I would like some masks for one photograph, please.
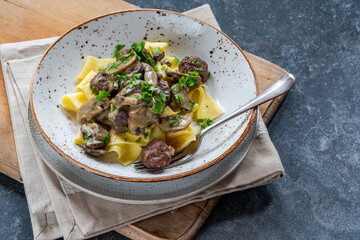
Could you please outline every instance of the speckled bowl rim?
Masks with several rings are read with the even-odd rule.
[[[234,144],[218,157],[211,161],[201,166],[189,171],[181,173],[163,177],[144,178],[119,176],[103,172],[81,163],[65,153],[55,144],[51,141],[47,134],[45,133],[37,119],[34,108],[33,101],[33,87],[36,75],[45,57],[48,53],[63,37],[85,24],[107,16],[131,12],[152,12],[161,13],[159,12],[174,14],[197,21],[210,27],[221,34],[229,40],[242,54],[249,65],[254,77],[254,81],[256,89],[256,95],[259,95],[259,88],[255,73],[252,66],[242,50],[233,40],[220,30],[207,23],[204,22],[196,18],[172,11],[155,9],[128,9],[130,10],[118,11],[98,16],[84,22],[74,27],[63,34],[47,49],[36,68],[33,75],[30,87],[30,102],[31,112],[34,118],[35,123],[41,134],[51,147],[63,157],[75,165],[89,172],[105,177],[121,181],[144,182],[152,182],[172,180],[188,176],[204,170],[219,162],[232,152],[243,140],[249,131],[255,119],[257,111],[256,106],[253,110],[249,122],[241,136]]]

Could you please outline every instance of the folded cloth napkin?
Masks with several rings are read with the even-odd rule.
[[[185,200],[163,204],[137,205],[119,203],[103,200],[76,189],[58,177],[43,163],[39,155],[32,144],[29,129],[27,115],[30,82],[35,68],[45,51],[58,37],[46,39],[0,45],[0,54],[4,77],[9,103],[18,159],[23,180],[33,228],[34,239],[42,239],[57,238],[62,236],[67,239],[75,239],[91,237],[140,220],[193,203],[232,192],[242,190],[272,182],[284,176],[284,171],[279,157],[270,139],[262,119],[259,124],[257,136],[250,151],[239,167],[221,182],[202,192]],[[203,20],[219,28],[218,24],[209,6],[205,5],[184,13]]]

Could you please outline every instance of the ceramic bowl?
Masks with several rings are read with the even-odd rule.
[[[131,10],[113,13],[98,17],[84,23],[72,29],[63,35],[48,49],[38,65],[31,83],[30,104],[34,120],[41,134],[53,149],[70,162],[92,173],[118,180],[140,182],[149,182],[171,180],[197,173],[217,163],[223,159],[241,143],[253,124],[256,114],[256,109],[251,110],[232,120],[207,135],[193,160],[180,166],[170,168],[158,173],[147,173],[136,171],[131,165],[124,166],[106,156],[99,158],[86,155],[79,146],[74,143],[74,137],[79,127],[74,116],[63,109],[60,102],[62,96],[75,91],[76,77],[80,70],[86,56],[112,57],[114,46],[118,44],[125,44],[129,47],[134,41],[139,42],[143,40],[168,42],[167,54],[182,58],[187,55],[197,55],[207,62],[212,76],[207,83],[208,88],[207,92],[220,103],[225,112],[224,116],[230,113],[257,95],[258,91],[257,83],[251,66],[239,47],[227,36],[219,30],[199,20],[174,12],[146,9],[148,10]]]

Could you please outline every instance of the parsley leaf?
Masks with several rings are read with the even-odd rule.
[[[120,52],[125,46],[126,45],[116,45],[115,48],[114,55],[113,53],[113,58],[117,58]]]
[[[172,123],[180,124],[180,119],[179,121],[180,115],[177,114],[175,117],[170,117],[169,121],[172,125]]]
[[[128,127],[124,126],[123,129],[128,132],[130,133],[130,131]]]
[[[203,72],[203,68],[199,68],[198,70],[199,72]]]
[[[103,67],[99,67],[98,70],[101,71],[105,69],[107,67],[105,66],[101,66]]]
[[[84,144],[85,143],[90,139],[87,133],[85,133],[85,140],[81,143]]]
[[[108,134],[106,135],[102,135],[102,139],[103,138],[105,143],[105,147],[107,147],[109,140],[109,135]]]
[[[188,60],[190,58],[187,56],[185,56],[185,60]]]
[[[198,124],[199,123],[203,123],[201,126],[201,130],[202,130],[211,125],[214,123],[211,119],[205,118],[201,119],[197,119]]]
[[[141,59],[142,61],[147,60],[149,61],[152,68],[157,72],[158,72],[158,68],[156,67],[155,62],[152,58],[152,57],[146,54],[145,55],[144,49],[145,43],[142,41],[138,44],[134,42],[131,46],[133,49]]]
[[[180,59],[175,56],[174,57],[177,65],[179,65],[180,61]]]
[[[158,47],[152,50],[152,54],[158,53],[160,51],[160,47]]]
[[[195,105],[195,102],[194,101],[190,99],[191,107],[191,111],[192,113]]]
[[[161,92],[159,92],[156,97],[156,100],[155,105],[152,111],[153,113],[158,114],[162,113],[166,105],[167,97],[170,95],[164,94]]]
[[[152,99],[152,94],[146,91],[147,92],[143,92],[141,93],[142,97],[142,100],[148,103],[150,103]]]
[[[211,74],[211,72],[209,70],[207,77],[210,78]]]
[[[97,102],[103,99],[104,98],[111,96],[111,94],[106,91],[99,91],[99,93],[96,97],[95,103],[96,102]]]
[[[96,87],[98,83],[96,83],[92,88],[92,94],[94,94]]]
[[[134,142],[139,143],[140,143],[141,139],[141,137],[140,137]]]
[[[116,110],[116,106],[114,104],[113,108],[108,112],[111,113]]]
[[[176,101],[180,104],[181,108],[183,105],[183,99],[181,95],[180,94],[176,94],[175,97]]]

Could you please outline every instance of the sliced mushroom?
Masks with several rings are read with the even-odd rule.
[[[81,125],[80,129],[84,140],[84,141],[81,146],[84,150],[87,153],[91,155],[96,156],[102,155],[107,153],[108,150],[105,141],[105,136],[109,134],[109,132],[104,128],[98,124],[96,123],[88,123]]]
[[[144,67],[142,63],[139,61],[135,61],[131,66],[121,73],[124,74],[125,76],[125,74],[129,76],[129,78],[132,78],[133,75],[138,73],[142,73],[144,71]]]
[[[171,89],[171,93],[173,101],[177,104],[176,105],[183,111],[188,113],[193,111],[193,103],[191,103],[191,99],[189,95],[186,91],[185,89],[181,89],[180,87],[175,84],[174,84]]]
[[[145,129],[149,127],[155,123],[157,123],[159,116],[159,114],[155,114],[152,112],[152,108],[146,108],[146,106],[142,106],[144,107],[134,108],[129,111],[128,129],[129,127],[130,132],[136,135],[138,135],[145,132]]]
[[[116,62],[112,64],[110,64],[106,72],[108,75],[115,74],[119,74],[126,70],[128,68],[137,61],[137,55],[135,54],[132,56],[131,56],[129,60],[125,63],[124,62],[120,63],[117,67],[113,67]]]
[[[165,74],[169,77],[173,78],[173,80],[177,82],[180,78],[184,76],[184,77],[188,77],[196,79],[199,79],[197,80],[199,81],[194,85],[199,86],[200,84],[202,82],[198,80],[200,80],[202,79],[198,76],[192,76],[188,74],[184,73],[177,72],[169,70],[165,70]]]
[[[154,61],[160,61],[165,57],[165,53],[163,52],[158,52],[154,54],[153,53],[152,59],[153,57]]]
[[[109,100],[108,98],[104,98],[97,102],[95,97],[92,97],[79,108],[76,115],[76,118],[79,124],[84,124],[91,121],[92,120],[104,121],[106,118],[109,111]]]
[[[172,65],[172,64],[169,60],[165,59],[163,59],[159,62],[163,65],[168,65],[166,66],[171,67]]]
[[[143,63],[145,73],[144,71],[144,80],[149,83],[155,86],[157,86],[158,80],[157,74],[156,73],[152,67],[148,64],[147,63]]]
[[[192,120],[190,114],[185,114],[187,115],[182,115],[172,116],[161,118],[159,120],[159,125],[158,123],[159,128],[166,132],[171,132],[180,131],[185,129],[191,124]]]

